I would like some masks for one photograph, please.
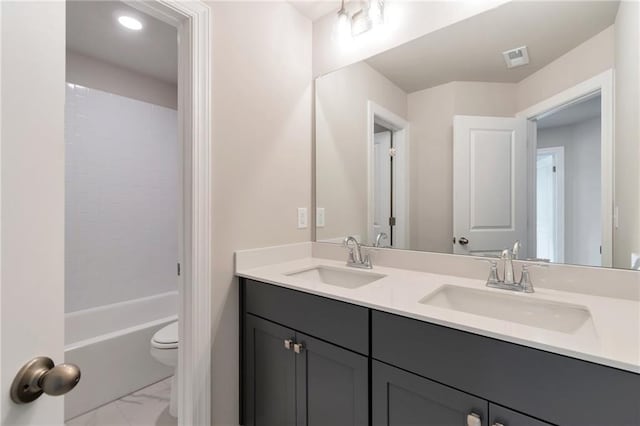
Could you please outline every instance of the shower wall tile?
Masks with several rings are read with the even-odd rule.
[[[66,84],[66,231],[65,265],[66,269],[65,310],[71,312],[171,291],[177,289],[176,264],[178,257],[178,167],[177,114],[175,110],[72,84]]]

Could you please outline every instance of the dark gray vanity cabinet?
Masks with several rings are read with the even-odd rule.
[[[564,356],[392,314],[372,310],[372,354],[373,358],[513,410],[550,423],[565,426],[640,426],[640,375]]]
[[[353,321],[341,327],[340,339],[345,343],[368,349],[368,310],[347,312],[343,303],[297,292],[268,285],[251,282],[243,290],[245,312],[241,314],[243,323],[242,372],[242,401],[241,416],[243,425],[262,426],[369,426],[369,357],[365,354],[360,354],[333,343],[330,333],[340,327],[339,320]],[[364,327],[361,338],[353,340],[349,336],[353,331],[354,322]],[[320,312],[334,312],[338,317],[327,316],[322,322],[315,318]],[[271,314],[267,311],[275,304],[283,304]],[[306,334],[310,330],[316,331],[323,339]],[[309,310],[294,308],[302,304]],[[275,317],[281,324],[272,322]],[[289,324],[297,324],[295,329]]]
[[[248,426],[349,426],[353,425],[394,426],[476,426],[640,426],[640,374],[626,371],[459,330],[277,286],[244,279],[241,283],[241,423]]]
[[[297,410],[298,425],[319,426],[331,425],[336,426],[368,426],[369,396],[369,381],[368,358],[364,356],[322,341],[303,334],[296,334],[296,341],[301,343],[303,348],[296,359],[297,365],[297,387],[298,391]]]
[[[471,395],[386,364],[374,360],[372,368],[372,426],[458,426],[462,425],[495,426],[553,426],[550,424],[508,409]]]
[[[280,425],[284,426],[296,424],[296,354],[291,350],[287,350],[284,346],[284,340],[294,340],[295,333],[289,329],[248,314],[245,319],[245,335],[244,392],[245,425]]]
[[[551,426],[549,424],[506,408],[493,404],[489,404],[489,417],[491,426]]]
[[[480,426],[487,426],[488,403],[484,400],[445,386],[419,376],[373,360],[372,375],[372,418],[374,426],[408,426],[412,425],[429,426],[455,426],[476,424]]]

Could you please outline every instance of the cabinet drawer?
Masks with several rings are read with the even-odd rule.
[[[359,306],[251,280],[244,280],[244,300],[246,312],[262,317],[304,333],[336,344],[362,354],[369,355],[369,310]]]
[[[372,357],[491,401],[495,401],[524,413],[530,413],[543,420],[564,426],[576,425],[596,425],[623,426],[640,424],[640,375],[555,354],[395,315],[372,311]]]

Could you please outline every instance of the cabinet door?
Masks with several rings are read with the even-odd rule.
[[[473,426],[478,425],[487,426],[488,402],[429,380],[373,360],[372,397],[372,408],[373,426]]]
[[[295,340],[293,331],[270,322],[250,315],[246,315],[245,328],[244,365],[244,404],[245,409],[244,424],[248,426],[292,426],[296,424],[295,411],[296,407],[295,398],[295,354],[293,350],[285,348],[285,339]]]
[[[298,426],[368,426],[369,395],[368,358],[350,351],[305,335],[298,333],[296,337],[297,342],[303,346],[296,359],[297,395],[297,409]]]
[[[551,426],[550,424],[527,416],[500,406],[489,404],[489,411],[491,426]]]

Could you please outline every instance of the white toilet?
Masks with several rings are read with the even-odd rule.
[[[178,320],[164,327],[156,332],[151,339],[151,355],[161,363],[174,368],[174,374],[171,380],[171,390],[169,411],[172,416],[177,417],[177,383],[178,343]]]

